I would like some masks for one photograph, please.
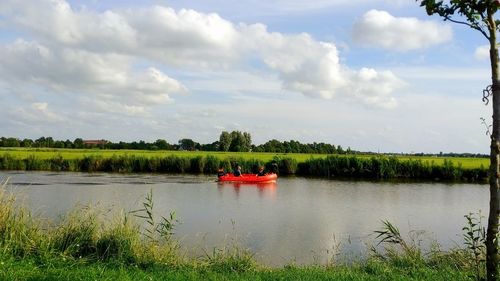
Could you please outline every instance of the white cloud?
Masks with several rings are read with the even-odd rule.
[[[452,40],[452,30],[449,25],[441,24],[431,21],[424,21],[416,18],[400,17],[395,17],[385,11],[374,10],[370,10],[363,15],[359,20],[355,22],[352,33],[354,42],[367,47],[374,47],[404,51],[427,48],[433,45],[441,44]]]
[[[364,68],[353,75],[353,82],[351,87],[353,95],[365,104],[370,106],[373,105],[385,108],[392,108],[396,107],[398,103],[392,94],[395,90],[402,87],[405,84],[390,71],[377,72],[373,69]]]
[[[182,93],[187,90],[181,83],[169,77],[156,68],[151,67],[142,71],[130,69],[131,62],[129,57],[123,55],[109,54],[97,54],[83,50],[66,48],[52,49],[35,41],[30,42],[20,39],[11,44],[0,47],[0,73],[3,79],[10,80],[12,85],[22,85],[28,82],[42,86],[54,92],[81,94],[85,96],[92,96],[107,100],[118,100],[127,106],[164,104],[170,101],[170,94]]]
[[[489,59],[490,55],[489,50],[490,52],[490,46],[488,45],[485,45],[477,47],[475,51],[474,56],[477,60],[485,60]]]
[[[8,111],[8,116],[14,120],[19,124],[48,124],[52,126],[56,123],[60,123],[64,122],[65,118],[57,114],[50,109],[47,102],[36,102],[29,104],[29,106],[23,106],[11,107]]]
[[[160,72],[156,67],[140,72],[133,67],[136,61],[146,62],[155,61],[169,68],[178,68],[193,72],[205,69],[216,71],[240,70],[247,68],[247,60],[257,60],[262,62],[280,78],[283,89],[301,93],[307,96],[330,99],[336,97],[359,100],[368,105],[392,107],[395,99],[390,97],[391,91],[400,85],[394,75],[378,74],[376,79],[360,79],[359,73],[340,63],[338,51],[333,43],[317,41],[308,34],[287,35],[268,31],[264,24],[234,24],[213,13],[209,14],[183,9],[176,11],[171,8],[159,6],[99,12],[84,9],[76,10],[63,0],[50,1],[8,2],[1,11],[14,23],[30,32],[42,43],[19,41],[2,49],[9,58],[5,59],[4,70],[7,75],[21,77],[28,74],[32,82],[41,84],[54,90],[62,91],[99,92],[103,99],[131,99],[127,106],[163,103],[167,102],[171,93],[181,92],[185,89],[181,83]],[[17,63],[24,57],[29,57],[36,62]]]
[[[100,13],[87,10],[74,10],[69,4],[62,0],[52,1],[29,1],[29,4],[14,1],[10,4],[12,21],[39,36],[54,41],[67,47],[77,48],[99,53],[108,52],[114,52],[144,57],[179,66],[221,66],[235,58],[238,51],[238,46],[235,41],[238,34],[233,24],[215,14],[205,14],[192,10],[183,9],[176,11],[171,8],[160,6],[112,11],[107,11]]]
[[[331,43],[316,41],[309,34],[288,35],[268,32],[266,27],[260,23],[242,27],[242,32],[249,42],[245,42],[244,46],[251,46],[258,43],[255,49],[261,56],[265,64],[278,73],[283,84],[283,88],[290,91],[299,92],[309,97],[331,99],[335,97],[358,101],[366,105],[387,108],[396,106],[395,98],[391,96],[393,91],[403,85],[400,79],[390,72],[377,73],[375,69],[370,69],[371,77],[366,77],[366,69],[355,71],[340,63],[338,51],[335,45]]]

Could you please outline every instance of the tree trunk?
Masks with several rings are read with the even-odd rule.
[[[487,255],[486,258],[487,281],[497,281],[499,261],[497,235],[498,237],[500,209],[499,186],[500,171],[499,167],[500,151],[500,85],[498,71],[499,64],[498,49],[496,43],[496,25],[493,17],[493,13],[490,9],[488,12],[488,19],[490,35],[490,57],[492,76],[492,92],[493,124],[491,136],[490,165],[489,181],[490,185],[490,204],[486,242]]]

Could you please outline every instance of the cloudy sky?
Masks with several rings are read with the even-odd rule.
[[[490,110],[481,102],[482,90],[490,82],[487,42],[479,33],[428,15],[414,0],[285,0],[123,1],[1,0],[0,8],[0,135],[24,138],[51,136],[57,139],[106,139],[114,141],[155,140],[161,138],[175,144],[180,138],[190,138],[202,143],[214,142],[223,130],[249,131],[256,145],[271,139],[325,142],[364,151],[397,152],[488,152],[489,141],[480,117],[489,118]]]

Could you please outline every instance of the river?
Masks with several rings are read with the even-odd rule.
[[[424,246],[435,240],[446,249],[462,243],[461,230],[465,223],[464,214],[481,210],[483,215],[487,217],[489,194],[487,185],[470,184],[418,183],[399,183],[351,181],[280,177],[276,183],[264,185],[246,184],[218,184],[212,176],[145,174],[69,173],[38,172],[0,172],[0,179],[10,178],[9,190],[13,190],[35,214],[56,220],[74,208],[90,204],[106,209],[131,211],[140,208],[146,194],[152,189],[156,215],[165,215],[174,210],[181,222],[175,229],[175,236],[181,243],[184,251],[193,256],[203,255],[204,251],[211,252],[214,248],[235,243],[254,252],[257,260],[270,265],[279,266],[293,262],[299,264],[322,263],[337,253],[344,259],[363,257],[367,252],[367,247],[375,241],[374,230],[380,229],[382,220],[388,220],[400,228],[403,235],[421,230],[427,231],[422,237]]]

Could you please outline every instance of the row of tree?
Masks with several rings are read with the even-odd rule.
[[[143,150],[174,150],[197,151],[254,152],[290,153],[323,154],[353,154],[358,152],[350,149],[349,146],[346,150],[339,145],[335,145],[321,142],[306,143],[306,144],[293,140],[288,141],[270,140],[263,144],[255,145],[251,144],[251,137],[250,133],[237,131],[229,132],[224,131],[220,135],[219,140],[208,144],[201,144],[191,139],[187,138],[179,140],[177,144],[171,144],[163,139],[159,139],[153,142],[138,141],[126,142],[121,141],[116,143],[103,140],[98,143],[93,142],[89,143],[81,138],[77,138],[73,141],[69,140],[55,140],[51,137],[41,137],[35,140],[25,138],[23,139],[0,137],[0,147],[17,147],[40,148],[87,148]],[[440,153],[438,154],[421,153],[401,154],[397,155],[420,156],[464,157],[489,157],[484,154],[460,153]],[[363,152],[363,154],[373,154],[370,152]]]
[[[103,140],[97,141],[88,141],[78,138],[72,141],[68,139],[64,141],[62,140],[55,140],[51,137],[41,137],[35,140],[29,139],[21,139],[10,137],[0,137],[0,147],[16,147],[39,148],[90,148],[113,149],[155,150],[217,151],[244,152],[252,151],[258,152],[297,153],[317,153],[330,154],[351,152],[349,147],[346,151],[340,146],[324,143],[320,143],[304,144],[294,140],[282,142],[274,139],[260,145],[253,145],[252,142],[251,134],[247,132],[234,131],[230,132],[224,131],[220,135],[219,140],[206,144],[201,144],[189,138],[180,139],[177,144],[172,144],[163,139],[159,139],[153,142],[146,142],[142,140],[138,142],[112,142]]]

